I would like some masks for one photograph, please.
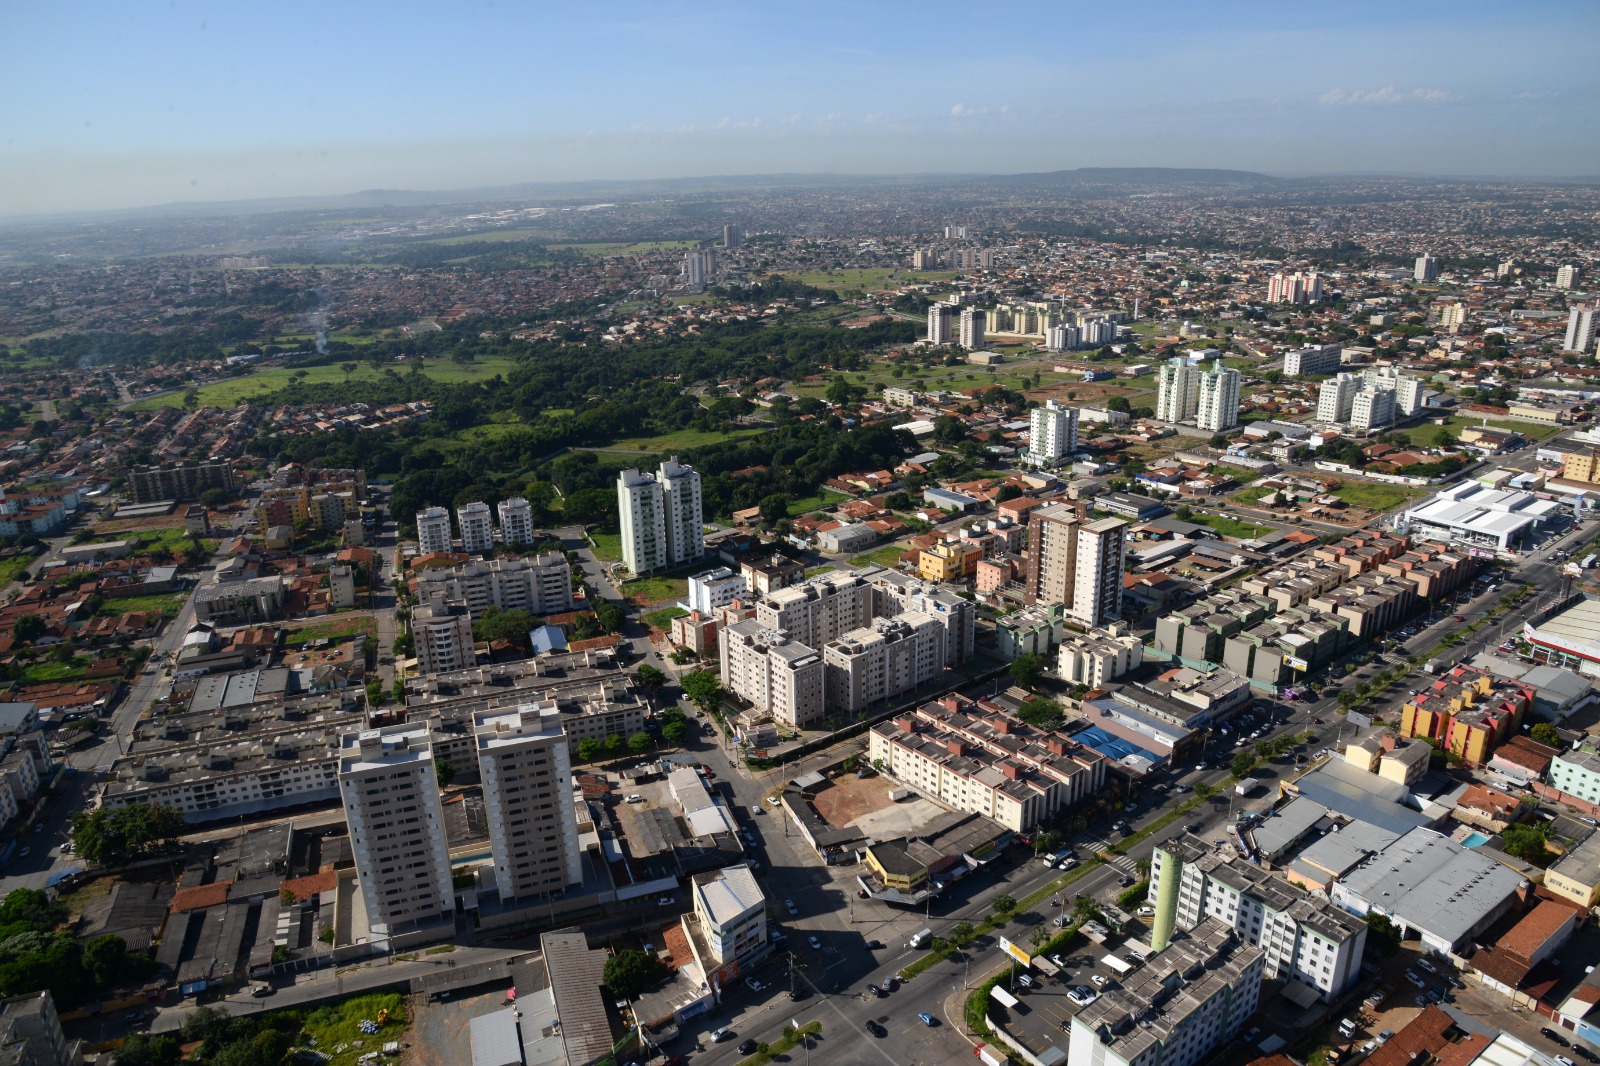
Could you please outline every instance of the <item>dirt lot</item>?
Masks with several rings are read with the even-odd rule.
[[[850,774],[834,779],[831,787],[819,793],[814,800],[814,807],[833,826],[843,828],[862,816],[891,806],[888,782],[877,776],[859,779]]]
[[[470,1062],[472,1057],[469,1027],[472,1018],[504,1008],[505,992],[497,991],[443,1003],[425,1004],[420,996],[410,997],[409,1003],[415,1023],[411,1031],[414,1048],[408,1057],[409,1062],[429,1066],[445,1066]]]

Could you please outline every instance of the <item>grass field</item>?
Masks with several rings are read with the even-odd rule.
[[[623,595],[641,604],[647,605],[677,599],[687,595],[687,579],[661,576],[648,576],[623,582],[620,589]]]
[[[1223,536],[1241,539],[1251,539],[1271,532],[1272,527],[1250,523],[1224,516],[1203,514],[1195,512],[1186,520],[1196,524],[1206,526]]]
[[[97,613],[103,616],[119,616],[138,611],[158,611],[169,616],[176,616],[182,608],[186,598],[185,594],[167,594],[130,597],[106,600]]]
[[[10,584],[22,572],[28,569],[35,557],[26,553],[0,559],[0,587]]]
[[[90,664],[90,659],[83,657],[75,657],[67,662],[50,661],[31,664],[23,670],[21,681],[26,684],[74,681],[79,679]]]
[[[304,1022],[305,1044],[328,1057],[323,1066],[353,1066],[362,1055],[380,1049],[384,1042],[400,1040],[408,1025],[401,995],[393,991],[355,997],[338,1004],[325,1005],[307,1014]],[[363,1020],[377,1022],[381,1014],[386,1018],[375,1035],[364,1034],[359,1027]]]
[[[1516,421],[1491,419],[1485,421],[1481,416],[1453,415],[1446,419],[1444,428],[1452,438],[1459,438],[1463,428],[1487,426],[1492,429],[1514,432],[1531,441],[1544,441],[1569,427]],[[1430,424],[1405,430],[1414,444],[1432,445],[1438,426]]]
[[[376,620],[368,615],[352,615],[324,620],[292,629],[285,630],[283,640],[286,645],[300,645],[316,640],[337,640],[357,635],[376,636]]]
[[[791,501],[788,505],[788,513],[789,517],[795,517],[839,503],[846,501],[849,497],[839,493],[828,490],[822,490],[818,495]]]
[[[868,552],[852,557],[851,562],[859,566],[875,563],[891,569],[895,567],[907,549],[894,545],[885,545]]]
[[[657,436],[626,438],[613,441],[612,448],[657,452],[662,451],[687,450],[712,444],[741,439],[761,434],[766,430],[755,428],[740,428],[727,433],[685,429]]]
[[[941,271],[921,272],[888,268],[873,269],[848,269],[832,271],[797,272],[783,272],[784,277],[813,287],[843,292],[851,290],[870,292],[899,287],[903,285],[948,281],[955,277],[955,272]]]
[[[1230,498],[1237,499],[1246,502],[1257,502],[1275,490],[1269,488],[1256,486],[1242,489],[1230,494]]]
[[[616,562],[622,560],[621,541],[620,534],[603,533],[590,531],[589,536],[593,546],[592,550],[596,559],[603,562]]]
[[[1430,489],[1360,481],[1345,480],[1335,494],[1350,505],[1378,512],[1388,511],[1430,494]]]
[[[278,367],[201,386],[198,390],[201,406],[231,407],[287,386],[299,370]],[[447,361],[427,362],[420,372],[429,378],[446,384],[485,380],[507,373],[517,365],[517,360],[508,357],[484,359],[460,364]],[[347,380],[340,364],[303,368],[307,385],[342,384]],[[396,364],[381,371],[362,361],[347,379],[353,383],[379,381],[389,368],[402,375],[410,374],[411,366]],[[184,391],[176,391],[163,396],[146,398],[131,405],[131,410],[152,410],[163,406],[182,407]]]
[[[679,607],[671,607],[644,614],[643,621],[652,628],[664,632],[669,631],[671,622],[675,619],[684,616],[690,613]]]

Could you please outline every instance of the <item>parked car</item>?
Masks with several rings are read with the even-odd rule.
[[[867,1020],[866,1027],[873,1036],[881,1039],[887,1036],[887,1029],[875,1020]]]
[[[763,987],[762,983],[754,978],[745,978],[745,984],[751,991],[756,992],[762,991]]]
[[[737,1052],[742,1055],[751,1055],[755,1053],[757,1049],[757,1042],[751,1038],[741,1042],[737,1047]]]
[[[1090,979],[1096,988],[1104,988],[1107,983],[1107,978],[1099,974],[1093,974]]]
[[[713,1042],[721,1042],[735,1035],[732,1031],[726,1028],[717,1028],[710,1035]]]
[[[1030,988],[1034,987],[1034,981],[1030,975],[1025,973],[1018,976],[1018,984],[1024,988]]]
[[[892,992],[895,987],[896,981],[895,976],[891,975],[885,977],[882,983],[882,987],[885,992]]]
[[[1432,974],[1437,974],[1438,970],[1427,958],[1422,958],[1417,961],[1418,968]]]
[[[1569,1046],[1569,1042],[1563,1035],[1548,1027],[1543,1027],[1539,1030],[1541,1035],[1563,1047]]]
[[[868,989],[874,998],[883,998],[885,994],[877,985],[869,984]]]
[[[799,911],[792,899],[785,899],[784,903],[788,911],[791,916],[798,916]]]
[[[625,797],[625,803],[632,804],[642,802],[644,798],[639,794],[630,794]]]
[[[937,1024],[934,1016],[927,1012],[919,1012],[918,1016],[925,1026],[929,1027],[933,1027]]]
[[[810,935],[807,939],[809,946],[814,950],[822,950],[822,944],[818,937],[814,935]]]
[[[1426,981],[1418,974],[1412,970],[1405,971],[1405,979],[1419,989],[1426,987]]]
[[[1260,1036],[1260,1028],[1253,1026],[1243,1034],[1240,1039],[1242,1043],[1248,1046],[1254,1043]]]

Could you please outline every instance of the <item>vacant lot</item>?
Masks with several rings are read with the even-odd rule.
[[[652,576],[626,581],[622,585],[620,591],[636,605],[646,606],[682,598],[687,595],[687,579],[661,576]]]
[[[363,614],[325,620],[285,631],[283,638],[285,645],[305,644],[315,640],[337,640],[354,636],[376,636],[376,621],[372,616]]]
[[[874,563],[891,569],[895,568],[907,549],[896,545],[885,545],[863,554],[855,556],[851,559],[852,563],[859,566]]]
[[[858,779],[852,773],[833,779],[832,786],[818,793],[812,804],[832,826],[843,828],[848,826],[860,817],[891,806],[888,784],[884,778],[876,776]]]
[[[197,389],[201,406],[233,407],[284,388],[292,382],[294,374],[304,372],[307,385],[343,384],[346,380],[353,382],[377,382],[389,371],[403,375],[411,373],[411,365],[394,364],[380,370],[365,362],[352,362],[353,369],[347,378],[341,364],[294,369],[281,367],[267,369],[243,376],[201,386]],[[517,364],[513,358],[489,358],[466,363],[443,362],[426,362],[420,370],[423,375],[436,381],[454,383],[485,380],[510,372]],[[184,404],[184,391],[176,391],[163,396],[143,399],[132,405],[133,410],[147,410],[167,406],[178,407]]]
[[[657,452],[687,450],[713,444],[755,436],[765,431],[758,428],[741,428],[726,432],[709,432],[693,429],[684,429],[661,435],[626,438],[615,441],[610,447],[617,449]]]
[[[1530,441],[1543,441],[1569,427],[1508,420],[1486,419],[1481,416],[1465,415],[1451,415],[1442,427],[1433,425],[1421,426],[1406,431],[1414,443],[1429,445],[1438,443],[1438,430],[1442,428],[1451,438],[1459,438],[1462,430],[1469,427],[1486,427],[1492,429],[1513,432]]]
[[[1264,535],[1272,531],[1272,527],[1245,522],[1229,517],[1218,515],[1193,512],[1187,520],[1196,524],[1203,525],[1215,531],[1224,537],[1240,539],[1250,539]]]
[[[1429,489],[1362,481],[1345,480],[1334,494],[1352,506],[1376,512],[1386,512],[1429,494]]]

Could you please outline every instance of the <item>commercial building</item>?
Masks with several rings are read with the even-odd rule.
[[[462,551],[470,553],[483,553],[493,550],[494,544],[492,513],[488,505],[480,501],[475,501],[458,506],[456,512],[457,522],[460,530]]]
[[[1535,700],[1533,690],[1519,683],[1503,681],[1490,673],[1458,665],[1429,686],[1416,693],[1403,706],[1399,733],[1406,738],[1416,737],[1438,743],[1441,748],[1475,767],[1487,763],[1495,748],[1516,731]]]
[[[1086,800],[1105,786],[1106,757],[1059,733],[1040,730],[1001,710],[986,707],[953,693],[869,730],[868,758],[899,782],[953,809],[984,815],[1013,831],[1022,831]]]
[[[1567,667],[1589,677],[1600,677],[1600,599],[1584,598],[1565,608],[1524,623],[1523,636],[1532,644],[1535,660]]]
[[[1241,372],[1217,362],[1199,375],[1195,418],[1198,429],[1209,432],[1218,432],[1235,427],[1239,421]]]
[[[750,870],[743,866],[736,866],[695,875],[691,880],[694,918],[716,964],[721,965],[736,961],[753,962],[768,950],[766,919],[766,899]]]
[[[237,492],[237,479],[230,461],[218,458],[185,462],[165,466],[148,466],[134,467],[128,474],[129,485],[136,505],[162,501],[194,501],[207,489],[215,488],[223,490],[231,496]]]
[[[826,708],[829,713],[853,713],[916,690],[920,686],[944,674],[946,629],[933,617],[919,612],[906,612],[890,618],[875,618],[870,625],[847,633],[822,646]]]
[[[195,620],[221,626],[240,625],[271,620],[277,617],[283,606],[287,585],[281,576],[212,582],[198,587],[192,599]]]
[[[1367,854],[1362,862],[1333,884],[1330,897],[1335,904],[1362,918],[1373,911],[1388,916],[1404,936],[1419,935],[1424,950],[1453,955],[1510,910],[1529,886],[1520,873],[1433,830],[1419,827],[1407,832],[1379,850]]]
[[[747,619],[726,626],[718,641],[722,683],[729,690],[750,703],[757,712],[768,714],[794,728],[810,728],[825,717],[825,676],[823,658],[809,645],[790,639],[784,632],[762,625],[758,619]]]
[[[1193,419],[1198,408],[1200,369],[1186,358],[1180,356],[1172,359],[1159,368],[1157,378],[1158,393],[1155,413],[1158,420],[1169,422],[1181,422]]]
[[[1594,832],[1553,862],[1545,872],[1544,887],[1552,893],[1577,905],[1587,911],[1600,904],[1600,832]]]
[[[961,347],[971,351],[982,349],[985,343],[985,335],[986,315],[984,311],[970,305],[962,308],[959,317],[959,331],[958,342]]]
[[[338,778],[358,880],[369,926],[375,934],[387,935],[454,918],[454,899],[444,819],[429,730],[425,724],[406,723],[345,734],[341,739]]]
[[[1028,454],[1028,461],[1036,466],[1053,467],[1078,449],[1078,408],[1061,405],[1052,399],[1030,413],[1030,442]]]
[[[510,709],[481,711],[473,715],[472,725],[483,788],[483,799],[494,861],[495,881],[500,900],[524,900],[548,895],[584,881],[574,805],[569,747],[561,712],[554,703],[532,703]]]
[[[458,670],[473,666],[476,661],[472,629],[473,620],[465,604],[446,602],[442,594],[436,590],[431,600],[413,609],[411,623],[418,673],[425,675]]]
[[[447,602],[464,605],[475,619],[491,607],[506,610],[523,610],[539,615],[564,612],[573,609],[571,569],[566,557],[559,553],[551,552],[534,557],[503,557],[490,560],[471,560],[452,567],[429,568],[418,572],[415,581],[419,602],[430,603],[441,593]]]
[[[620,472],[617,485],[624,562],[633,573],[640,574],[694,562],[704,554],[703,508],[700,475],[690,467],[673,459],[662,461],[655,475],[631,469]]]
[[[1535,529],[1564,509],[1558,501],[1540,499],[1531,492],[1499,490],[1477,481],[1465,481],[1444,489],[1434,496],[1402,513],[1399,530],[1462,546],[1477,554],[1523,551]]]
[[[1284,374],[1291,376],[1337,374],[1342,364],[1342,346],[1337,344],[1328,344],[1291,351],[1284,355]]]
[[[451,519],[447,508],[434,506],[416,513],[416,524],[420,554],[445,553],[452,551]]]
[[[534,543],[536,535],[532,506],[527,499],[520,497],[512,497],[500,501],[497,508],[501,529],[501,539],[505,546],[510,547]]]
[[[1236,1038],[1258,1009],[1265,953],[1237,938],[1230,927],[1215,919],[1205,919],[1189,931],[1176,934],[1169,945],[1120,979],[1119,986],[1109,989],[1072,1016],[1066,1066],[1193,1066]]]
[[[687,606],[690,611],[699,611],[708,615],[715,610],[747,595],[745,578],[725,565],[691,576],[688,580]]]
[[[1185,834],[1159,844],[1151,860],[1149,898],[1156,906],[1152,947],[1159,951],[1162,937],[1170,937],[1173,929],[1192,930],[1209,918],[1230,927],[1243,941],[1261,949],[1265,956],[1264,977],[1296,982],[1313,990],[1324,1003],[1337,998],[1359,978],[1368,925],[1324,900],[1311,897],[1236,857],[1226,857],[1195,837]]]

